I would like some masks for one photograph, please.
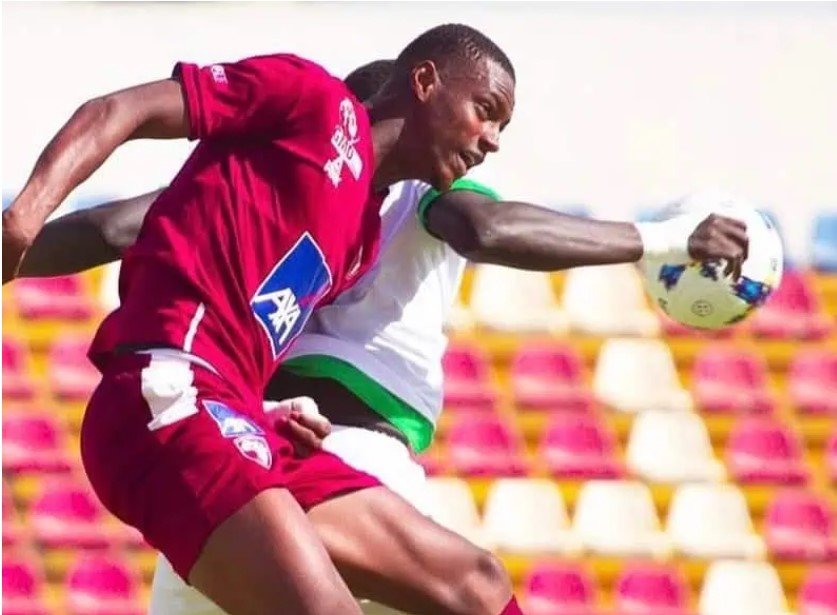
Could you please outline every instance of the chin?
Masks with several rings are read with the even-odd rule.
[[[450,168],[444,166],[438,169],[437,169],[430,183],[437,191],[444,192],[449,190],[452,184],[457,178],[456,174],[451,172]]]

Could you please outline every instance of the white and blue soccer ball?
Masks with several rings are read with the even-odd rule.
[[[723,193],[705,192],[685,199],[664,213],[662,217],[702,214],[701,220],[712,213],[742,220],[746,224],[749,242],[748,256],[742,267],[741,276],[737,279],[725,275],[726,262],[720,261],[691,262],[687,264],[664,262],[650,258],[643,262],[647,290],[655,303],[672,319],[682,324],[699,329],[718,329],[741,322],[763,305],[781,282],[784,256],[782,240],[774,222],[764,213],[747,203]]]

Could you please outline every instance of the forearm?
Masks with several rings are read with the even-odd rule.
[[[525,270],[554,271],[583,266],[636,262],[643,256],[643,243],[634,224],[621,222],[599,221],[561,214],[545,208],[514,202],[487,203],[472,245],[462,250],[465,256],[475,262],[496,264]]]

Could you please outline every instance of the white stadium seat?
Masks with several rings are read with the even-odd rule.
[[[429,509],[428,513],[436,522],[450,530],[459,534],[481,546],[485,544],[479,513],[468,483],[463,479],[452,477],[434,477],[427,480],[427,504]]]
[[[779,577],[775,569],[768,563],[737,560],[719,560],[712,563],[707,570],[699,599],[699,615],[789,615],[788,606]]]

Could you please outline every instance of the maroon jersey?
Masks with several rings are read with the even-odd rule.
[[[374,162],[368,114],[343,83],[315,64],[292,55],[279,54],[252,58],[235,63],[202,67],[179,63],[174,72],[182,84],[190,121],[190,139],[201,140],[183,168],[150,209],[135,245],[124,255],[120,280],[121,305],[101,326],[91,349],[91,358],[103,367],[115,346],[173,347],[203,358],[229,382],[259,395],[276,365],[316,307],[332,300],[367,269],[377,254],[380,198],[370,197]]]

